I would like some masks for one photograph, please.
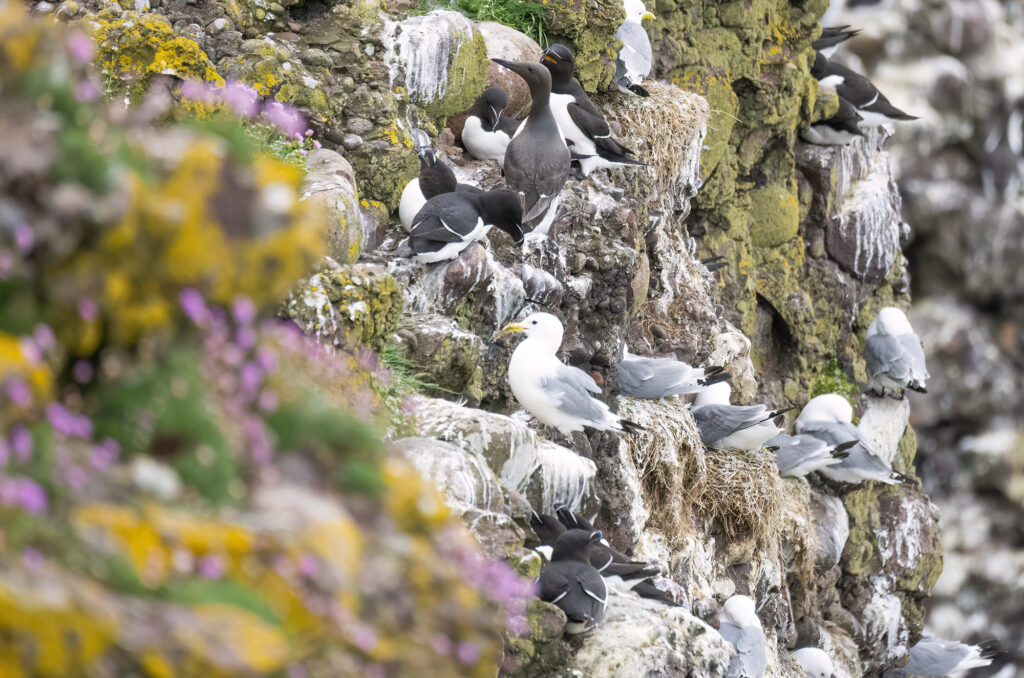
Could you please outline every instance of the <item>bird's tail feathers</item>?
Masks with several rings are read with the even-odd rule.
[[[705,369],[705,376],[697,381],[698,386],[708,386],[727,381],[733,376],[730,373],[720,372],[713,373],[709,375]]]
[[[631,84],[627,86],[628,90],[634,94],[641,97],[649,97],[650,93],[644,88],[638,84]]]
[[[996,639],[992,639],[980,642],[975,645],[977,649],[980,659],[985,659],[990,661],[1005,653]]]
[[[906,384],[906,387],[916,392],[923,393],[927,393],[927,390],[924,384],[915,380]]]
[[[620,418],[619,423],[623,431],[629,434],[635,434],[639,432],[648,431],[645,427],[625,419]]]
[[[860,442],[856,440],[849,441],[835,445],[831,451],[830,456],[836,459],[844,459],[850,456],[849,450]]]
[[[640,597],[657,601],[670,606],[679,606],[679,604],[669,596],[668,592],[661,590],[656,586],[650,577],[639,582],[630,589],[637,593]]]

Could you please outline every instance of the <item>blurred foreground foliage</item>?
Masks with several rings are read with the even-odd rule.
[[[371,353],[330,352],[273,316],[290,288],[324,256],[327,221],[316,205],[300,200],[304,172],[293,157],[274,157],[275,135],[222,111],[196,119],[156,88],[131,90],[133,107],[108,103],[91,61],[117,59],[118,73],[133,69],[108,46],[98,52],[85,32],[27,16],[18,4],[0,5],[0,299],[0,676],[319,676],[494,675],[509,615],[521,610],[526,588],[506,567],[485,562],[435,490],[384,447],[380,436],[401,415],[396,383]],[[220,85],[218,74],[196,55],[204,80]]]

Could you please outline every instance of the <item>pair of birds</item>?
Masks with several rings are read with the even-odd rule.
[[[848,26],[823,28],[821,37],[813,43],[815,59],[811,72],[822,87],[836,90],[839,101],[839,109],[833,116],[815,123],[800,133],[804,141],[819,145],[847,145],[859,136],[863,136],[866,129],[891,122],[918,119],[895,107],[867,78],[842,65],[829,60],[840,44],[857,35],[860,31],[850,30]]]
[[[556,505],[556,516],[532,512],[530,524],[541,543],[536,549],[547,561],[539,576],[540,598],[561,608],[567,615],[567,634],[578,634],[591,629],[603,619],[607,604],[607,591],[609,585],[618,590],[628,589],[642,597],[673,606],[677,605],[666,592],[657,588],[652,578],[660,573],[657,567],[641,561],[635,561],[610,546],[600,531],[595,530],[592,524],[562,505]]]
[[[463,142],[472,156],[496,160],[503,169],[506,183],[514,193],[505,190],[483,191],[454,181],[452,170],[441,162],[428,144],[419,143],[421,166],[420,176],[405,188],[399,210],[400,218],[410,233],[410,244],[414,258],[427,264],[454,258],[473,241],[483,238],[493,225],[498,227],[522,245],[525,227],[546,235],[557,212],[559,194],[569,175],[571,162],[576,159],[585,177],[598,168],[641,164],[632,151],[613,138],[605,118],[573,76],[576,61],[570,49],[557,43],[545,50],[540,63],[492,60],[521,76],[530,88],[532,101],[529,115],[520,125],[503,114],[508,98],[500,88],[489,86],[473,105],[463,133]],[[510,196],[523,199],[517,209]],[[425,174],[442,178],[443,182],[429,180]]]

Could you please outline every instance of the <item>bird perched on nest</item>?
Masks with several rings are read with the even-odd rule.
[[[696,393],[709,386],[729,379],[732,376],[719,366],[711,366],[704,368],[693,368],[684,362],[669,358],[652,358],[631,354],[624,345],[623,358],[618,365],[618,377],[621,396],[649,399],[661,399],[674,395]]]
[[[414,218],[409,238],[414,258],[424,263],[430,263],[452,259],[473,242],[483,238],[493,225],[510,235],[516,244],[523,244],[523,233],[521,225],[522,209],[519,199],[508,190],[495,190],[475,194],[456,192],[444,193],[428,200]]]
[[[837,94],[854,106],[862,119],[858,125],[863,129],[893,122],[916,120],[917,118],[904,112],[892,105],[886,97],[865,77],[840,64],[832,63],[822,54],[818,52],[811,70],[812,75],[818,80],[820,86],[836,90]]]
[[[829,445],[825,441],[810,435],[802,434],[794,435],[780,434],[767,441],[766,447],[773,450],[780,475],[784,477],[802,477],[816,470],[839,463],[849,455],[849,449],[859,443],[856,439],[836,445]]]
[[[850,30],[848,25],[844,25],[833,27],[823,27],[822,32],[820,37],[812,43],[812,47],[827,58],[831,58],[834,54],[840,44],[860,34],[861,30]]]
[[[699,392],[691,409],[691,413],[701,433],[702,442],[709,447],[750,451],[760,449],[768,440],[782,432],[783,414],[793,408],[771,409],[762,404],[738,406],[729,404],[731,388],[727,383],[721,382],[705,388]]]
[[[635,153],[612,137],[610,129],[603,115],[590,99],[580,84],[573,76],[575,61],[573,53],[566,45],[554,44],[543,52],[541,62],[551,73],[551,110],[562,135],[571,147],[573,153],[578,159],[582,173],[586,176],[596,169],[613,167],[621,165],[646,165],[635,157]]]
[[[856,138],[865,136],[859,125],[863,119],[852,104],[843,97],[839,96],[839,108],[835,114],[830,117],[814,123],[800,132],[800,136],[803,141],[817,145],[847,145],[853,142]]]
[[[493,159],[498,163],[499,167],[503,167],[507,147],[520,125],[519,121],[502,114],[507,105],[507,95],[504,90],[496,86],[486,88],[473,104],[465,121],[461,136],[462,142],[470,156],[480,160]]]
[[[406,185],[401,195],[399,207],[399,219],[406,231],[411,230],[413,221],[428,199],[441,194],[456,191],[467,194],[478,194],[484,192],[481,188],[465,184],[459,184],[451,168],[440,159],[430,144],[429,138],[423,130],[413,128],[412,135],[417,144],[417,150],[420,161],[420,174]]]
[[[619,90],[625,93],[649,98],[649,93],[641,86],[641,82],[650,74],[653,61],[653,53],[649,37],[642,24],[643,19],[655,19],[654,14],[647,10],[642,0],[624,0],[624,8],[626,12],[626,18],[616,31],[615,37],[624,43],[616,58],[616,71],[613,77],[613,82]]]
[[[793,658],[798,662],[805,673],[806,678],[833,678],[834,665],[830,657],[823,650],[813,647],[808,647],[795,650],[792,654]]]
[[[762,678],[767,665],[766,650],[766,639],[752,599],[744,595],[734,595],[724,602],[720,615],[720,626],[719,631],[722,637],[736,648],[736,654],[731,661],[726,673],[727,678]]]
[[[509,362],[508,375],[510,386],[518,402],[539,421],[555,428],[566,436],[587,427],[602,431],[632,432],[643,428],[622,418],[611,412],[607,405],[591,396],[601,392],[593,378],[577,367],[569,366],[559,360],[556,354],[561,345],[564,329],[557,317],[547,313],[534,313],[521,322],[509,323],[498,332],[524,333],[526,339],[517,346]]]
[[[884,678],[905,678],[909,676],[937,677],[955,674],[975,668],[987,666],[1002,653],[994,641],[986,641],[973,646],[960,642],[940,639],[929,633],[924,633],[918,643],[909,649],[910,659],[905,666],[886,670],[883,674]]]
[[[554,220],[559,202],[559,194],[569,176],[571,155],[551,109],[551,74],[543,67],[535,63],[491,59],[496,63],[520,75],[529,87],[532,99],[530,113],[516,131],[505,152],[504,173],[507,186],[523,198],[525,206],[523,223],[539,233],[546,234]]]
[[[579,634],[593,629],[603,618],[607,603],[607,589],[601,574],[590,563],[590,549],[604,537],[600,531],[568,530],[556,538],[550,562],[541,571],[539,580],[541,600],[554,604],[564,611],[567,617],[566,634]]]
[[[869,377],[870,393],[883,398],[886,394],[886,389],[909,389],[926,394],[926,381],[930,376],[926,368],[923,347],[905,314],[895,307],[887,307],[882,309],[867,330],[864,356]],[[902,390],[899,396],[892,396],[902,400]]]
[[[856,484],[865,480],[876,480],[888,484],[895,484],[906,479],[902,475],[892,470],[890,464],[883,459],[867,444],[858,428],[852,424],[852,407],[846,399],[837,394],[823,394],[814,398],[807,403],[797,418],[795,428],[798,433],[817,437],[829,445],[838,445],[856,439],[857,445],[847,448],[848,456],[836,464],[818,469],[822,474],[836,481]]]

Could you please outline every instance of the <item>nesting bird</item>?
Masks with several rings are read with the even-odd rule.
[[[898,399],[903,397],[902,389],[909,389],[926,394],[926,381],[930,376],[926,368],[923,347],[904,313],[895,307],[887,307],[882,309],[867,330],[864,355],[872,394],[884,398],[886,389],[901,389]]]
[[[521,203],[514,194],[506,190],[494,190],[477,194],[457,192],[444,193],[429,199],[415,216],[410,233],[409,240],[415,259],[424,263],[430,263],[453,259],[471,243],[484,237],[493,225],[510,235],[516,244],[522,244],[523,240]]]
[[[793,658],[798,662],[805,673],[806,678],[832,678],[834,669],[833,663],[830,657],[823,650],[813,647],[809,647],[796,650],[792,653]]]
[[[840,44],[854,37],[861,32],[858,30],[850,30],[849,25],[843,25],[834,27],[823,27],[822,32],[820,37],[812,43],[812,47],[827,58],[831,58],[834,54]]]
[[[607,590],[602,576],[590,563],[590,549],[604,537],[600,531],[568,530],[556,538],[550,562],[542,569],[539,579],[541,600],[557,605],[565,612],[567,619],[566,633],[579,634],[593,629],[603,618],[607,603]]]
[[[622,165],[645,165],[642,161],[636,159],[633,151],[612,138],[610,129],[603,115],[573,76],[575,61],[573,53],[566,45],[554,44],[543,52],[541,62],[551,73],[551,109],[559,130],[579,162],[584,177],[597,169]]]
[[[822,53],[818,52],[811,70],[812,75],[816,78],[821,86],[835,90],[837,94],[854,106],[862,119],[858,124],[863,129],[893,122],[914,120],[918,118],[904,112],[892,105],[886,97],[865,77],[840,64],[830,62]]]
[[[507,105],[508,99],[504,90],[496,86],[486,88],[473,104],[465,121],[461,136],[462,142],[470,156],[479,160],[491,159],[496,161],[499,167],[503,167],[507,147],[520,125],[519,121],[502,114]]]
[[[798,434],[806,434],[820,439],[829,445],[835,446],[854,440],[858,443],[847,449],[849,455],[836,464],[820,468],[822,474],[836,481],[856,484],[866,480],[875,480],[888,484],[895,484],[903,480],[902,475],[892,470],[891,465],[870,448],[857,427],[852,424],[852,407],[846,399],[837,394],[823,394],[814,398],[807,403],[797,418],[795,428]]]
[[[836,445],[830,445],[820,439],[810,435],[802,434],[794,435],[780,434],[767,441],[766,447],[774,448],[775,458],[781,477],[803,477],[810,473],[842,462],[849,454],[848,450],[857,444],[858,440],[852,440]]]
[[[735,406],[729,403],[731,388],[725,381],[703,388],[696,397],[691,412],[701,433],[702,442],[709,447],[750,451],[759,449],[770,439],[782,432],[783,414],[791,408],[773,410],[762,404]]]
[[[420,169],[418,177],[409,182],[404,188],[400,199],[399,210],[400,221],[406,231],[410,231],[415,217],[429,199],[441,194],[456,191],[468,194],[478,194],[484,192],[479,187],[458,183],[453,171],[448,165],[441,161],[434,149],[430,146],[429,137],[421,129],[413,129],[413,136],[417,141],[417,149],[420,162]]]
[[[517,129],[505,151],[504,174],[507,186],[522,197],[525,203],[524,224],[545,235],[556,215],[560,192],[569,176],[571,155],[551,109],[551,75],[548,70],[536,63],[491,59],[496,63],[520,75],[529,87],[532,99],[530,114]]]
[[[800,132],[801,140],[817,145],[847,145],[851,143],[858,137],[863,137],[864,133],[860,128],[860,124],[863,120],[855,106],[839,95],[839,108],[833,116],[814,123]]]
[[[591,396],[602,392],[593,379],[582,370],[562,363],[556,354],[561,345],[564,329],[557,317],[547,313],[534,313],[521,322],[507,324],[500,332],[523,333],[526,338],[516,348],[509,363],[508,376],[512,391],[519,403],[538,420],[557,429],[565,436],[588,427],[602,431],[623,431],[630,432],[642,428],[613,414],[606,404]]]
[[[766,646],[766,639],[752,599],[744,595],[734,595],[725,601],[721,611],[719,631],[723,638],[734,646],[736,654],[731,661],[726,673],[727,678],[762,678],[767,667]]]
[[[694,393],[714,384],[728,380],[732,376],[719,366],[712,366],[705,368],[693,368],[684,362],[669,358],[650,358],[633,354],[624,347],[623,358],[618,366],[618,376],[621,396],[648,399],[660,399],[675,395]]]
[[[960,642],[940,639],[929,633],[924,633],[918,643],[909,649],[910,660],[904,667],[885,670],[884,678],[905,678],[909,676],[932,677],[945,676],[989,665],[1001,652],[994,641],[986,641],[973,646]]]
[[[649,94],[640,83],[650,74],[653,62],[653,53],[649,37],[642,24],[643,19],[655,19],[654,14],[647,10],[642,0],[624,0],[626,18],[614,34],[623,44],[616,58],[616,70],[612,81],[621,92],[648,98]]]

